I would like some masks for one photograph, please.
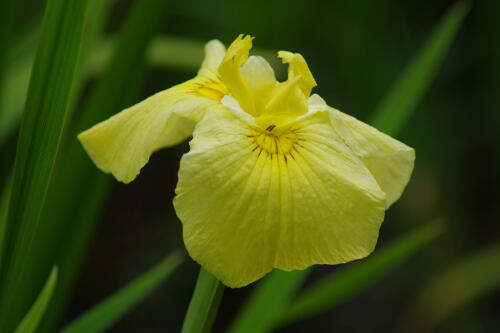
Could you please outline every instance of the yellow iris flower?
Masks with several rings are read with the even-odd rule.
[[[184,241],[190,256],[229,287],[242,287],[260,278],[273,269],[291,270],[304,269],[315,264],[338,264],[365,257],[373,251],[385,210],[399,198],[411,175],[415,156],[413,149],[366,124],[327,105],[321,97],[310,92],[316,83],[304,59],[300,54],[282,51],[277,54],[289,66],[288,81],[278,82],[270,65],[261,57],[249,55],[253,37],[240,35],[227,49],[217,40],[207,42],[205,59],[195,78],[154,95],[81,133],[78,137],[95,164],[104,172],[111,173],[120,181],[127,183],[135,178],[154,151],[179,143],[192,135],[189,152],[182,157],[174,206],[183,226]]]

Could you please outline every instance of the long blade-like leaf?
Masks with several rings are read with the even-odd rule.
[[[57,267],[54,266],[43,288],[35,302],[30,309],[16,329],[14,333],[35,333],[41,319],[51,298],[54,289],[56,285],[58,272]]]
[[[403,127],[429,87],[432,83],[457,33],[459,28],[469,9],[468,5],[462,1],[458,1],[446,14],[434,30],[429,40],[428,39],[423,48],[406,68],[403,73],[395,83],[389,94],[385,97],[375,113],[371,122],[375,127],[384,132],[392,135],[397,132]]]
[[[182,333],[206,333],[210,332],[213,323],[223,294],[224,287],[217,278],[202,268],[200,270],[195,289],[188,308],[182,329]]]
[[[13,47],[7,49],[9,57],[8,67],[4,69],[3,83],[0,101],[0,148],[4,145],[8,137],[12,134],[19,124],[24,106],[28,89],[30,75],[34,59],[39,32],[39,24],[34,24],[31,28],[21,36],[16,38],[13,42]]]
[[[35,20],[20,38],[16,38],[13,48],[9,50],[9,67],[7,71],[5,90],[6,94],[1,107],[9,111],[0,113],[0,147],[7,138],[12,141],[22,112],[28,88],[29,79],[35,53],[38,38],[40,34],[40,20]],[[47,273],[55,261],[53,257],[43,261],[43,253],[49,248],[36,243],[36,234],[32,249],[32,251],[28,256],[30,263],[26,267],[27,272],[24,274],[30,278],[23,285],[23,289],[16,296],[16,302],[20,303],[29,304],[36,295]],[[74,81],[73,96],[78,96],[83,82],[81,73],[89,48],[95,49],[94,40],[101,25],[104,9],[110,0],[89,0],[88,9],[89,13],[83,33],[81,51],[76,67],[77,73]],[[11,156],[8,146],[4,148],[5,154],[1,166],[3,174],[7,174],[4,170],[9,169]],[[55,232],[48,223],[42,220],[43,227],[37,230],[49,229],[50,234]],[[36,273],[33,272],[39,267],[44,267]],[[0,183],[5,180],[0,179]]]
[[[4,0],[0,2],[0,50],[3,50],[0,53],[0,105],[2,104],[2,100],[5,95],[4,90],[5,84],[4,79],[5,71],[7,68],[7,57],[8,55],[6,51],[10,49],[11,45],[11,41],[14,39],[12,35],[13,25],[15,21],[16,16],[17,12],[17,5],[18,1],[14,0]],[[2,119],[3,114],[7,111],[0,108],[0,119]],[[1,141],[1,131],[0,133],[0,143]]]
[[[424,247],[443,232],[443,224],[439,221],[434,221],[423,226],[398,239],[383,249],[379,250],[372,255],[360,262],[349,266],[339,273],[332,274],[303,292],[290,306],[280,319],[280,325],[289,324],[301,320],[324,311],[353,297],[370,286],[382,276],[414,254]]]
[[[240,311],[227,332],[232,333],[242,333],[267,332],[271,331],[275,324],[286,309],[295,292],[305,279],[308,271],[295,271],[291,272],[277,271],[267,277],[257,285],[256,289]]]
[[[2,244],[4,240],[5,234],[5,228],[7,221],[8,212],[8,208],[10,200],[10,196],[12,184],[12,177],[8,177],[6,184],[5,183],[4,188],[0,194],[0,244]],[[0,245],[0,261],[2,257],[2,248]],[[0,265],[1,267],[1,260]]]
[[[44,17],[42,31],[31,78],[25,110],[19,135],[11,199],[2,252],[2,265],[0,275],[0,325],[4,331],[11,331],[29,306],[29,302],[17,299],[17,295],[21,293],[28,278],[25,274],[33,238],[38,226],[39,218],[44,202],[51,176],[65,120],[73,91],[77,70],[77,62],[82,40],[84,23],[88,0],[77,1],[49,0]]]
[[[36,237],[40,243],[39,247],[49,249],[45,261],[56,256],[60,269],[60,279],[51,306],[51,313],[42,327],[45,331],[52,332],[57,320],[58,314],[62,313],[82,258],[97,221],[98,214],[110,187],[110,177],[100,172],[90,160],[76,137],[79,132],[92,126],[135,102],[143,80],[146,52],[148,45],[165,20],[165,13],[169,1],[137,0],[133,4],[119,32],[119,37],[108,67],[87,100],[80,119],[69,134],[67,148],[59,166],[58,173],[51,186],[42,219],[52,226]],[[69,219],[73,223],[66,223]],[[78,210],[78,215],[73,214]]]
[[[145,273],[105,300],[85,313],[67,326],[61,333],[95,333],[102,332],[110,327],[153,292],[163,281],[167,279],[182,261],[183,255],[177,251],[170,255],[156,266],[149,271]]]

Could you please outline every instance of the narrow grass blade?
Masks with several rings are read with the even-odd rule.
[[[4,0],[0,2],[0,50],[3,50],[0,53],[0,106],[2,100],[5,95],[3,91],[5,84],[4,79],[5,71],[7,67],[7,50],[11,47],[13,24],[15,20],[15,14],[17,14],[17,10],[18,1],[14,0]],[[0,109],[0,120],[2,115],[7,110]]]
[[[212,326],[223,294],[224,287],[216,277],[206,271],[201,267],[193,295],[190,302],[182,328],[182,333],[206,333],[210,332]]]
[[[18,126],[20,121],[26,98],[30,76],[39,35],[40,23],[38,19],[23,34],[12,41],[12,49],[7,49],[7,67],[5,70],[3,92],[0,99],[0,147],[4,144],[6,140],[14,131]],[[82,64],[76,67],[84,73],[77,76],[79,77],[85,77],[90,75],[88,68],[96,60],[94,60],[100,53],[100,34],[103,29],[103,24],[111,6],[116,0],[90,0],[89,4],[87,24],[85,28],[83,44],[81,54],[78,61]],[[81,84],[86,81],[83,79],[76,81]],[[78,86],[75,91],[80,92]],[[107,49],[109,54],[112,49]]]
[[[3,71],[3,83],[0,101],[0,148],[4,145],[7,139],[19,125],[27,94],[30,76],[34,59],[36,49],[36,45],[39,35],[39,24],[34,24],[29,30],[21,36],[17,37],[13,44],[12,48],[7,49],[8,58],[7,67]]]
[[[58,273],[57,267],[54,266],[43,288],[35,302],[29,311],[25,316],[17,328],[16,327],[15,333],[35,333],[37,329],[39,323],[43,315],[50,300],[57,281],[57,277]]]
[[[60,279],[51,306],[51,313],[42,327],[43,331],[52,332],[71,292],[71,288],[92,233],[96,224],[99,211],[109,190],[111,178],[107,175],[101,173],[92,163],[76,138],[78,133],[92,126],[137,101],[137,96],[143,80],[147,47],[165,20],[168,1],[144,0],[136,0],[132,5],[120,29],[118,39],[108,66],[85,103],[81,118],[77,119],[75,127],[69,132],[67,147],[58,169],[58,173],[49,190],[49,195],[42,219],[52,226],[38,236],[39,248],[48,249],[44,260],[58,260],[60,269]],[[66,223],[69,219],[73,223]],[[76,217],[74,212],[79,212]]]
[[[280,325],[287,325],[317,314],[348,300],[365,290],[383,276],[423,248],[444,231],[442,221],[433,221],[403,236],[384,248],[377,251],[367,258],[360,262],[352,264],[339,273],[334,273],[306,290],[298,296],[280,318]]]
[[[87,0],[77,1],[49,0],[45,13],[40,40],[36,56],[18,143],[11,199],[2,253],[2,269],[0,273],[0,326],[6,331],[11,331],[28,307],[29,303],[18,301],[17,295],[22,292],[27,279],[25,272],[32,241],[38,226],[39,218],[44,202],[60,140],[74,85],[77,61],[82,39]]]
[[[5,232],[5,227],[7,222],[8,210],[10,200],[10,196],[12,185],[12,177],[10,176],[7,180],[6,185],[5,183],[4,188],[0,194],[0,244],[3,244],[4,240]],[[0,269],[2,265],[1,261],[2,255],[2,248],[0,245]]]
[[[29,28],[13,42],[13,47],[9,50],[8,59],[9,68],[7,68],[6,76],[5,97],[0,105],[0,107],[7,109],[7,112],[0,113],[0,147],[2,147],[2,157],[6,157],[0,167],[3,171],[2,175],[9,174],[4,171],[11,166],[14,153],[10,147],[11,142],[5,142],[6,140],[13,141],[23,110],[29,83],[30,74],[40,33],[41,22],[37,19],[31,23]],[[86,56],[90,48],[95,48],[95,41],[97,33],[102,25],[104,9],[111,0],[89,0],[87,20],[84,29],[80,54],[76,67],[76,72],[71,95],[77,96],[81,90],[83,80],[81,73],[85,63]],[[26,265],[26,275],[30,278],[23,286],[22,293],[16,294],[16,301],[20,303],[29,304],[37,294],[46,276],[55,262],[53,257],[44,262],[42,253],[46,252],[46,247],[39,248],[35,236],[32,251],[28,256],[30,263]],[[49,224],[42,220],[40,224],[54,233]],[[32,273],[39,265],[44,267],[36,274]],[[71,98],[69,110],[73,110],[72,104],[76,98]],[[6,180],[0,178],[0,185]]]
[[[93,333],[104,332],[137,305],[146,298],[166,280],[179,265],[183,259],[183,255],[177,250],[149,271],[145,273],[105,300],[85,313],[67,326],[61,333]]]
[[[500,289],[500,243],[478,251],[446,268],[429,282],[417,297],[408,314],[403,317],[401,332],[435,332],[441,323],[450,318],[461,309],[467,305],[495,290]]]
[[[401,129],[407,121],[421,99],[432,83],[455,37],[462,22],[469,10],[468,6],[464,1],[459,1],[450,9],[436,27],[431,36],[426,42],[423,48],[404,71],[376,111],[371,122],[375,127],[382,131],[391,135]]]
[[[258,284],[255,291],[251,295],[237,315],[227,332],[230,333],[246,333],[271,332],[277,321],[286,309],[290,301],[308,274],[308,270],[290,272],[280,271],[275,271]]]

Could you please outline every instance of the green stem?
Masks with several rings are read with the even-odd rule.
[[[194,292],[190,302],[188,310],[183,324],[182,333],[206,333],[210,331],[214,321],[223,293],[224,287],[218,279],[201,267],[200,270]]]

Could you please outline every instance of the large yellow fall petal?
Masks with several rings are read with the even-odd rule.
[[[241,287],[255,281],[274,268],[286,270],[303,269],[314,264],[337,264],[364,257],[374,249],[385,208],[385,196],[368,170],[343,142],[331,125],[327,112],[317,112],[290,125],[289,130],[277,136],[255,126],[221,106],[216,112],[210,112],[197,126],[190,143],[191,151],[182,157],[174,206],[183,226],[184,241],[192,258],[230,287]]]
[[[130,182],[137,176],[141,169],[148,161],[151,154],[158,149],[174,145],[182,141],[192,134],[195,125],[213,105],[218,104],[224,95],[228,93],[226,87],[219,80],[217,69],[224,57],[225,51],[224,45],[215,39],[206,44],[205,51],[205,57],[197,76],[191,80],[160,92],[81,133],[78,137],[87,152],[94,162],[102,171],[113,174],[117,180],[126,183]]]
[[[395,202],[401,195],[409,180],[413,170],[415,158],[415,153],[414,149],[391,137],[379,131],[373,127],[350,116],[326,105],[323,100],[316,95],[311,98],[310,108],[317,110],[328,110],[331,115],[332,124],[342,136],[345,142],[356,155],[366,166],[377,181],[381,189],[386,193],[387,199],[387,208]]]
[[[137,176],[141,169],[148,161],[151,154],[158,149],[176,144],[191,135],[196,121],[202,117],[208,108],[217,103],[216,101],[194,95],[192,90],[196,85],[196,79],[158,93],[79,134],[78,138],[93,161],[102,171],[113,174],[117,180],[126,183],[130,182]]]

